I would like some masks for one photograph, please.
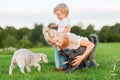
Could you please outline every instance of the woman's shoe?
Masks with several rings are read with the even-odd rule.
[[[57,71],[64,71],[64,68],[63,67],[59,67],[58,69],[57,67]]]

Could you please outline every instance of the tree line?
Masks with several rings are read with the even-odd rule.
[[[50,46],[45,40],[43,35],[42,32],[44,26],[41,24],[34,24],[34,28],[32,29],[28,29],[27,27],[21,28],[17,30],[17,29],[13,27],[15,26],[6,26],[6,27],[4,30],[1,26],[0,29],[0,48],[12,47],[21,48],[28,48],[39,47]],[[71,31],[71,33],[75,33],[77,35],[84,36],[90,38],[89,35],[92,33],[96,33],[98,35],[99,41],[100,42],[120,42],[120,23],[116,23],[115,25],[111,26],[103,26],[99,31],[95,30],[93,25],[88,25],[86,29],[82,29],[83,26],[76,25],[72,26]]]

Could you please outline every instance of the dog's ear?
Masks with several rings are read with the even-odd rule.
[[[71,49],[71,52],[74,53],[77,51],[75,49]]]
[[[47,55],[40,53],[39,53],[41,61],[42,62],[47,63],[48,62]]]
[[[64,50],[59,50],[59,54],[62,55],[64,52]]]
[[[67,56],[68,55],[70,54],[70,49],[65,49],[64,52]]]

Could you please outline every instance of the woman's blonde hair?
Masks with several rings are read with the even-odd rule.
[[[65,3],[61,3],[57,5],[54,9],[54,13],[58,10],[60,10],[62,14],[66,15],[67,17],[69,13],[69,8],[68,7]]]
[[[58,33],[55,29],[51,29],[51,28],[46,27],[44,28],[43,29],[43,34],[46,41],[50,44],[52,43],[50,43],[52,39],[58,35]]]

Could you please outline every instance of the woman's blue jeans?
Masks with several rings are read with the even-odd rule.
[[[65,59],[63,56],[59,55],[59,52],[57,48],[55,48],[54,51],[55,63],[56,68],[58,68],[62,66]]]

